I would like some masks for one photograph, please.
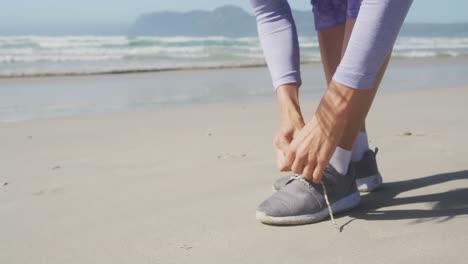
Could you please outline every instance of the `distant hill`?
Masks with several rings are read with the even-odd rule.
[[[176,12],[157,12],[141,15],[130,28],[129,33],[131,35],[182,36],[196,36],[200,37],[211,36],[244,37],[257,36],[255,17],[239,7],[230,5],[226,5],[215,9],[212,11],[205,11],[197,10],[184,13]],[[468,36],[468,23],[448,24],[406,23],[402,29],[401,35],[433,37],[438,36]],[[311,35],[315,34],[313,18],[311,11],[300,11],[294,10],[293,15],[300,35]]]
[[[233,6],[223,6],[211,11],[202,11],[198,10],[185,13],[173,12],[164,11],[141,15],[130,29],[130,35],[147,35],[170,36],[182,35],[187,36],[208,36],[219,35],[231,37],[252,36],[256,34],[255,19],[241,8]]]
[[[184,13],[167,11],[144,14],[139,17],[131,27],[129,34],[134,35],[182,36],[216,36],[239,37],[256,36],[257,32],[255,20],[254,16],[248,13],[240,7],[230,5],[226,5],[215,9],[212,11],[205,11],[197,10]],[[313,33],[313,22],[312,15],[307,11],[294,11],[294,16],[299,29]]]

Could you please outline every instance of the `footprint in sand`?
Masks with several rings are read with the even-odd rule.
[[[416,134],[412,132],[408,132],[410,131],[399,134],[399,136],[406,136],[404,137],[413,136],[417,136],[419,137],[426,136],[426,134],[420,133]]]
[[[181,246],[178,247],[181,249],[189,250],[193,248],[192,246],[186,245],[185,244]]]
[[[31,194],[35,195],[33,196],[51,195],[56,195],[64,192],[65,188],[63,187],[58,187],[56,188],[46,189],[40,190]]]
[[[223,152],[223,153],[218,154],[217,159],[232,159],[243,158],[247,157],[247,154],[244,153],[240,154],[228,153],[230,152],[226,153]]]

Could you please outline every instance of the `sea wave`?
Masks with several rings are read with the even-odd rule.
[[[154,71],[188,69],[247,67],[265,65],[259,40],[253,37],[237,38],[230,38],[221,36],[205,37],[162,37],[92,36],[62,36],[58,37],[36,36],[0,36],[0,77],[24,76],[62,75],[113,73],[120,72]],[[398,39],[394,48],[394,56],[402,58],[416,58],[468,56],[468,37],[409,37],[405,36]],[[302,63],[320,62],[320,53],[317,37],[302,37],[299,39],[301,50],[301,59]]]

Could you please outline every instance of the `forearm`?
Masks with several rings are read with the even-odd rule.
[[[327,137],[339,138],[340,146],[345,149],[351,149],[353,144],[354,139],[360,130],[368,113],[376,93],[378,87],[374,87],[370,89],[354,89],[340,84],[332,80],[318,107],[315,116],[316,120],[330,133]],[[352,140],[341,140],[346,137]],[[337,135],[334,133],[341,133]]]

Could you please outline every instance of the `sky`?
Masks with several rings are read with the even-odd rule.
[[[249,0],[243,0],[78,0],[0,0],[0,36],[2,29],[15,28],[30,28],[62,25],[63,26],[73,26],[103,24],[130,24],[142,13],[167,10],[183,12],[196,9],[211,10],[219,6],[230,4],[239,6],[250,11]],[[428,22],[439,23],[468,22],[468,0],[415,0],[407,20],[409,22]],[[310,0],[288,0],[293,9],[310,10]]]

